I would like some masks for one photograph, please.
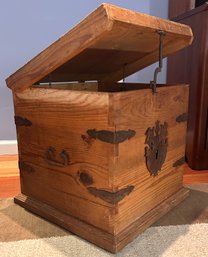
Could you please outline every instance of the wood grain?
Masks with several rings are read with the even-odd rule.
[[[83,189],[79,197],[76,194],[68,193],[66,189],[68,185],[69,189],[72,184],[67,184],[68,180],[64,183],[59,182],[56,185],[55,180],[51,183],[51,178],[48,182],[45,178],[42,182],[36,175],[31,178],[25,174],[21,179],[21,192],[26,195],[38,200],[51,206],[59,210],[67,215],[71,215],[76,218],[94,226],[103,230],[109,232],[113,233],[114,229],[113,214],[115,212],[113,206],[112,207],[103,201],[103,203],[99,203],[99,198],[96,198],[93,202],[91,199],[91,195],[88,191]],[[62,187],[57,188],[61,183]],[[61,180],[61,176],[59,174],[59,180]],[[53,173],[49,175],[52,177]]]
[[[113,207],[109,204],[89,193],[86,187],[81,183],[79,174],[84,171],[88,173],[93,179],[93,186],[97,188],[104,189],[111,191],[112,187],[108,179],[112,176],[109,172],[109,159],[112,149],[111,144],[104,144],[100,141],[91,140],[91,143],[84,141],[82,135],[85,135],[88,129],[94,128],[111,130],[112,127],[108,125],[108,94],[104,94],[97,92],[84,92],[66,90],[46,89],[36,89],[26,90],[22,93],[14,94],[15,108],[16,115],[25,117],[32,121],[33,125],[29,127],[17,126],[17,132],[19,152],[20,159],[33,168],[34,172],[31,173],[26,171],[21,171],[21,185],[22,191],[27,195],[40,200],[68,214],[72,215],[93,225],[112,232],[114,228],[112,219]],[[69,154],[69,165],[62,167],[56,167],[47,162],[45,156],[48,147],[54,147],[59,154],[63,149]],[[47,189],[44,195],[42,193],[47,185]]]
[[[130,242],[139,234],[178,204],[188,196],[189,192],[187,189],[182,189],[167,199],[142,217],[136,220],[133,224],[117,235],[108,233],[73,217],[65,214],[55,209],[50,206],[30,197],[21,194],[15,198],[15,203],[16,203],[29,210],[64,228],[97,245],[104,249],[109,251],[115,253],[121,250],[124,246]]]
[[[116,250],[117,251],[121,250],[124,246],[133,240],[137,235],[141,233],[152,224],[161,217],[168,212],[186,198],[187,198],[189,194],[189,190],[183,188],[176,193],[172,195],[154,208],[145,214],[145,215],[138,219],[123,231],[118,234],[116,238],[117,239],[117,243]]]
[[[118,233],[130,225],[133,221],[142,216],[171,195],[181,189],[183,169],[179,168],[174,168],[173,164],[184,155],[186,122],[178,123],[175,117],[187,111],[188,86],[184,85],[158,87],[156,97],[149,88],[139,90],[116,92],[77,91],[36,88],[14,93],[15,109],[15,114],[31,120],[32,126],[17,126],[18,143],[20,159],[30,168],[21,171],[21,185],[23,193],[87,222],[108,232]],[[148,127],[154,127],[157,120],[168,122],[168,152],[166,160],[158,177],[151,177],[147,169],[144,156],[145,140],[145,133]],[[134,136],[117,144],[113,144],[91,137],[86,132],[93,128],[97,131],[119,131],[132,129],[135,131]],[[66,151],[69,157],[69,164],[63,167],[56,167],[47,161],[46,154],[48,147],[53,147],[57,152]],[[91,192],[91,187],[100,192],[108,192],[113,195],[122,190],[130,187],[134,189],[120,201],[111,203]],[[82,183],[80,176],[81,172],[90,177],[90,185]],[[132,89],[146,87],[146,85],[131,85]],[[42,192],[47,184],[47,190],[43,196]],[[105,213],[101,223],[102,213]]]
[[[191,29],[187,26],[158,18],[124,9],[108,4],[103,4],[75,27],[30,61],[6,80],[8,86],[15,91],[20,91],[32,87],[33,84],[43,81],[83,81],[92,80],[116,82],[124,77],[129,75],[157,61],[158,59],[158,51],[159,37],[156,31],[161,30],[165,31],[164,48],[164,57],[192,43],[192,34]]]
[[[0,155],[0,187],[1,189],[0,198],[13,197],[20,193],[20,182],[18,166],[18,160],[17,162],[18,156],[16,155]],[[198,171],[200,170],[195,171],[190,168],[187,164],[183,165],[184,168],[183,181],[184,185],[198,184],[202,183],[203,184],[208,184],[208,171],[204,170],[205,171]],[[82,181],[80,180],[81,182],[85,181],[85,185],[88,186],[92,185],[92,181],[88,177],[88,182],[86,182],[86,179]],[[81,177],[86,175],[87,174],[81,172]],[[131,182],[130,175],[129,177],[129,178]]]
[[[130,194],[126,200],[118,204],[117,226],[114,230],[118,233],[130,224],[135,219],[142,216],[161,202],[166,198],[178,191],[182,186],[182,182],[183,168],[173,168],[173,163],[184,155],[185,149],[186,122],[180,123],[176,121],[177,113],[185,113],[188,107],[188,86],[184,85],[176,86],[161,87],[157,89],[157,94],[153,95],[149,89],[113,94],[110,99],[112,108],[109,114],[109,120],[111,124],[115,126],[117,130],[127,129],[131,123],[131,129],[136,130],[136,135],[130,140],[116,146],[114,152],[116,153],[112,161],[111,172],[113,175],[113,184],[115,188],[120,188],[121,186],[134,185],[134,191]],[[146,166],[144,154],[146,132],[147,128],[155,126],[157,120],[168,123],[168,151],[165,162],[158,176],[154,177],[150,177],[149,173]]]
[[[161,121],[168,121],[169,128],[176,124],[176,113],[181,114],[186,112],[188,103],[188,95],[189,89],[188,85],[183,84],[179,85],[176,85],[160,87],[157,90],[157,94],[152,94],[151,90],[147,88],[142,90],[122,92],[115,94],[110,95],[112,103],[112,110],[109,115],[109,121],[112,126],[116,124],[117,129],[123,129],[127,128],[131,123],[131,128],[137,130],[137,135],[144,135],[143,132],[144,127],[148,128],[154,124],[153,117],[156,122],[157,119]]]
[[[16,203],[38,215],[43,217],[52,222],[57,224],[62,227],[90,241],[111,252],[115,252],[114,246],[115,242],[113,235],[86,223],[70,215],[67,215],[57,210],[46,204],[44,204],[36,199],[28,197],[23,194],[21,194],[14,198],[15,203]]]
[[[106,19],[106,11],[103,5],[94,12],[74,28],[68,32],[43,51],[17,71],[11,76],[6,80],[9,87],[15,90],[22,90],[31,86],[42,78],[51,73],[55,69],[66,62],[68,60],[75,56],[89,46],[97,37],[97,39],[107,30],[112,26],[112,22]],[[69,49],[66,45],[70,45]],[[30,70],[30,73],[27,72]],[[50,63],[49,65],[46,63]]]
[[[82,136],[86,134],[88,129],[103,129],[110,130],[115,129],[108,125],[108,95],[95,92],[89,93],[90,92],[67,91],[51,89],[35,89],[27,91],[29,93],[19,93],[14,97],[15,101],[15,110],[16,114],[26,117],[32,121],[33,127],[17,127],[17,133],[19,140],[20,157],[27,156],[26,162],[31,162],[34,157],[39,159],[41,166],[48,168],[52,167],[45,162],[45,153],[49,146],[53,146],[59,153],[63,148],[68,152],[70,159],[70,164],[76,165],[78,169],[85,170],[89,166],[96,166],[97,170],[96,172],[101,178],[108,173],[108,157],[111,152],[111,146],[92,139],[88,142],[84,141]],[[31,143],[26,147],[28,141]],[[68,167],[61,169],[64,171]]]

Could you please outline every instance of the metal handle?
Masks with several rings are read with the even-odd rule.
[[[56,151],[53,147],[49,147],[46,152],[45,156],[46,160],[49,164],[54,166],[63,167],[68,166],[70,161],[68,153],[67,154],[66,150],[62,150],[59,154],[59,156],[61,160],[56,160]]]

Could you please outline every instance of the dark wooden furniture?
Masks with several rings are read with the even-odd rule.
[[[171,19],[188,11],[195,8],[195,0],[169,0],[169,18]]]
[[[187,48],[175,54],[168,58],[168,73],[167,77],[168,83],[172,83],[177,82],[190,84],[189,111],[189,115],[186,152],[187,162],[192,169],[203,170],[208,170],[208,5],[206,4],[173,19],[175,21],[186,24],[192,27],[194,38],[193,44]]]
[[[208,2],[207,0],[195,0],[195,8],[200,6],[206,3],[207,2]]]

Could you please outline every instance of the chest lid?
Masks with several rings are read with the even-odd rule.
[[[17,71],[6,80],[8,86],[13,90],[22,90],[31,87],[33,84],[41,82],[58,82],[81,81],[88,81],[95,80],[101,82],[115,82],[140,70],[150,65],[158,60],[159,50],[159,37],[157,31],[163,31],[165,34],[163,41],[163,58],[191,44],[193,36],[189,26],[173,22],[159,18],[125,9],[109,4],[103,4],[77,25]]]

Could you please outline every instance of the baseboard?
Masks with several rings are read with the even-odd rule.
[[[15,140],[0,140],[0,155],[13,155],[18,154],[17,141]]]

